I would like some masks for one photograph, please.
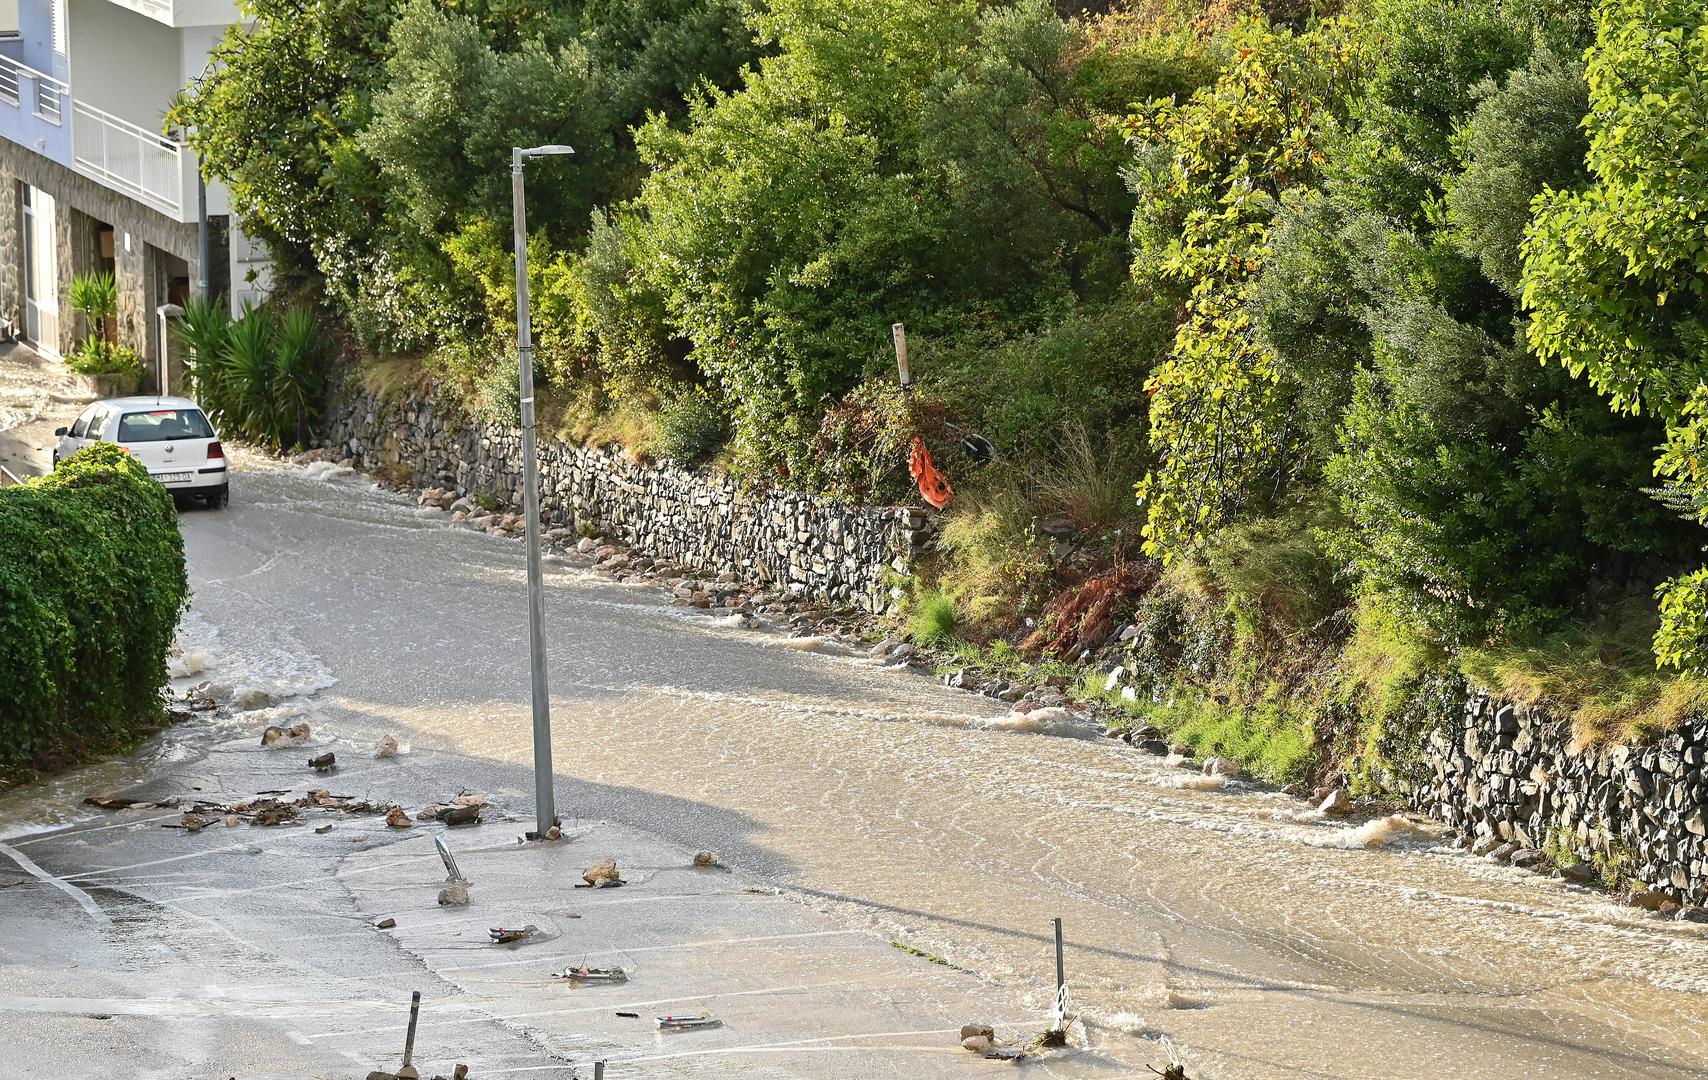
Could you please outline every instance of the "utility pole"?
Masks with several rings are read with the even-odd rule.
[[[569,146],[548,145],[531,148],[513,147],[512,165],[513,217],[516,280],[520,415],[523,449],[525,536],[526,548],[536,813],[536,838],[543,839],[556,822],[554,794],[549,703],[543,621],[543,589],[540,544],[540,519],[530,312],[525,212],[524,163],[527,158],[574,153]]]

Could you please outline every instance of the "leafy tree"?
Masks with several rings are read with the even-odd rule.
[[[1136,277],[1188,295],[1171,356],[1150,377],[1150,440],[1158,463],[1138,486],[1138,498],[1147,509],[1146,548],[1167,560],[1191,549],[1236,514],[1264,506],[1295,468],[1300,434],[1278,390],[1279,371],[1256,333],[1249,302],[1254,281],[1268,253],[1268,229],[1285,192],[1318,182],[1329,141],[1361,82],[1364,62],[1359,39],[1352,25],[1333,19],[1299,35],[1250,20],[1237,25],[1228,44],[1235,60],[1217,81],[1184,101],[1154,100],[1129,121],[1138,160],[1129,175],[1138,199],[1133,224]]]
[[[1678,487],[1681,499],[1697,521],[1708,521],[1708,482],[1700,458],[1708,391],[1704,379],[1708,342],[1704,287],[1708,250],[1701,217],[1708,200],[1708,93],[1699,77],[1708,58],[1708,8],[1691,0],[1604,0],[1598,11],[1596,43],[1586,56],[1590,109],[1584,125],[1589,138],[1588,165],[1593,181],[1583,189],[1546,191],[1524,246],[1523,300],[1532,315],[1528,341],[1539,356],[1587,379],[1618,411],[1652,413],[1667,423],[1667,440],[1655,471]],[[1700,571],[1675,579],[1661,590],[1662,625],[1655,639],[1661,664],[1701,671],[1708,667],[1708,574]]]

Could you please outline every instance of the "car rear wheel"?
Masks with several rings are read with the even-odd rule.
[[[229,500],[229,483],[222,485],[205,497],[209,506],[214,509],[222,509],[228,506]]]

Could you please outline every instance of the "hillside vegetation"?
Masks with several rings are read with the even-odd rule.
[[[1460,673],[1573,714],[1586,741],[1668,724],[1702,703],[1708,642],[1702,356],[1708,156],[1701,68],[1708,59],[1708,5],[1698,0],[1151,0],[1083,4],[965,0],[465,0],[250,0],[253,29],[228,35],[217,68],[175,111],[252,231],[269,241],[292,288],[322,300],[375,358],[405,357],[493,419],[514,416],[508,148],[567,141],[578,153],[528,165],[534,319],[548,417],[565,435],[729,470],[753,485],[788,485],[866,501],[907,498],[906,447],[919,434],[956,486],[914,623],[969,654],[1075,656],[1131,621],[1130,665],[1145,673],[1131,710],[1220,746],[1249,741],[1284,775],[1324,756],[1356,773],[1404,749],[1407,705]],[[890,329],[906,323],[918,391],[897,388]],[[961,447],[976,432],[996,451],[986,462]]]

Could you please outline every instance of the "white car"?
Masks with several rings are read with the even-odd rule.
[[[227,462],[217,433],[196,402],[180,397],[139,396],[109,399],[91,404],[69,428],[56,429],[59,440],[53,452],[53,464],[96,442],[113,442],[138,459],[150,474],[175,496],[200,497],[216,508],[226,506],[229,494]]]

